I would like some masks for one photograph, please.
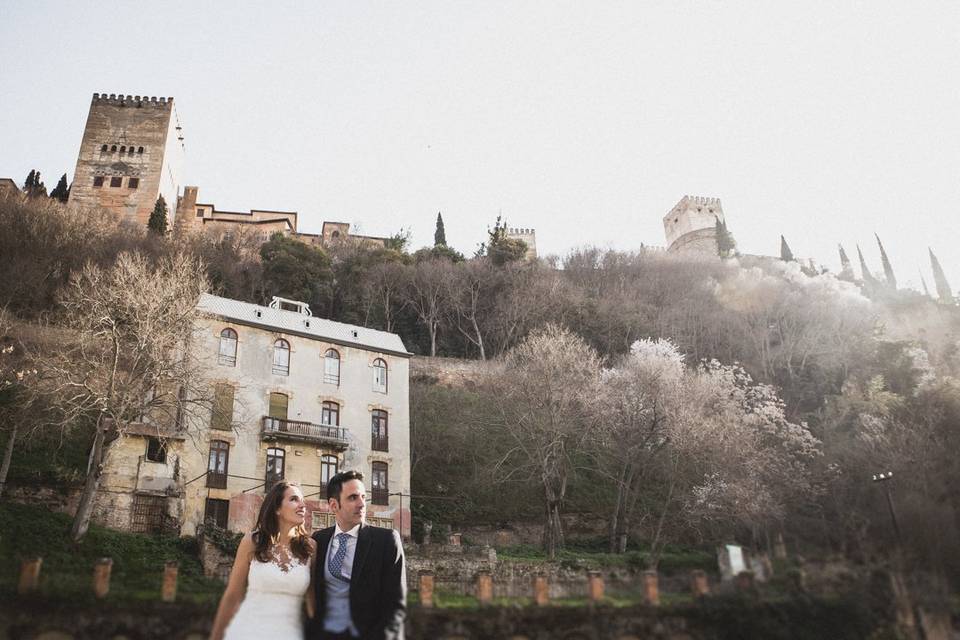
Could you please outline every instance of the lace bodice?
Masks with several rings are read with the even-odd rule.
[[[271,561],[264,563],[252,558],[249,569],[246,594],[240,607],[226,631],[225,640],[261,640],[265,638],[280,640],[301,640],[303,636],[301,617],[304,596],[310,583],[310,561],[303,561],[274,547],[271,551]]]

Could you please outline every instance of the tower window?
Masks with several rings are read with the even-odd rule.
[[[102,187],[104,182],[104,177],[102,176],[96,176],[94,177],[93,186],[96,188]]]
[[[145,147],[141,146],[139,147],[138,148],[138,153],[141,154],[144,152],[144,148]]]
[[[131,189],[137,189],[139,184],[139,178],[134,177],[130,177],[128,181],[128,187]]]
[[[121,154],[126,153],[126,146],[121,146],[120,148],[120,152]]]
[[[112,145],[111,148],[111,152],[115,152],[117,151],[117,147],[116,145]]]
[[[196,217],[203,217],[204,213],[204,209],[202,208],[197,208],[196,211]]]
[[[110,182],[110,187],[121,187],[122,185],[122,177],[116,176],[115,177],[111,177]]]
[[[108,145],[104,144],[103,146],[102,144],[101,151],[102,153],[108,151]]]

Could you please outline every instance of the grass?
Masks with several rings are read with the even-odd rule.
[[[40,507],[0,501],[0,598],[5,599],[15,594],[22,559],[39,556],[43,559],[38,592],[35,597],[55,600],[64,599],[82,602],[95,600],[91,589],[93,568],[97,558],[108,557],[113,559],[110,590],[105,601],[118,603],[159,601],[164,566],[167,561],[176,560],[179,564],[177,601],[214,606],[223,590],[222,582],[204,577],[198,557],[196,539],[119,532],[93,525],[78,545],[69,539],[70,516],[49,512]]]
[[[649,549],[634,549],[622,554],[612,554],[599,550],[596,545],[588,545],[576,546],[572,545],[558,551],[556,560],[562,567],[577,570],[622,567],[637,571],[646,570]],[[667,575],[699,569],[712,573],[717,571],[716,559],[712,551],[668,545],[661,555],[657,571]],[[497,549],[498,559],[508,561],[544,563],[549,561],[545,551],[538,547],[527,545],[518,545]]]

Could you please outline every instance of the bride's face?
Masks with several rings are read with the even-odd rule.
[[[306,507],[302,492],[298,487],[290,486],[285,491],[283,500],[277,512],[278,519],[282,526],[291,527],[302,525],[305,519]]]

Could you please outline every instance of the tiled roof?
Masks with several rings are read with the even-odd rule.
[[[298,312],[272,308],[203,293],[197,307],[198,311],[222,317],[242,324],[259,327],[268,330],[274,330],[374,351],[385,352],[403,356],[410,356],[398,335],[386,332],[305,315]]]

